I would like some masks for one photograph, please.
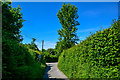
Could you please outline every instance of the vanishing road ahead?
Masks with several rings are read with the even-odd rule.
[[[57,67],[58,62],[53,62],[55,63],[46,63],[47,65],[47,67],[45,71],[44,75],[43,79],[44,77],[44,80],[48,78],[62,79],[67,79],[68,80],[68,79]]]

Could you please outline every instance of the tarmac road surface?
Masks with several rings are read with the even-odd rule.
[[[49,78],[56,79],[62,79],[69,80],[57,67],[58,62],[55,62],[51,63],[46,63],[47,65],[44,75],[43,79],[44,77],[44,80],[47,80],[48,78],[51,79]]]

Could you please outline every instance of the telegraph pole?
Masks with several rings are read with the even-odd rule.
[[[42,40],[42,53],[43,51],[44,40]]]

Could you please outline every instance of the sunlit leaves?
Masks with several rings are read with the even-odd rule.
[[[20,35],[18,35],[22,32],[18,29],[21,29],[23,25],[22,24],[23,20],[24,21],[22,18],[22,13],[20,13],[21,10],[19,5],[17,8],[12,8],[11,3],[7,2],[3,2],[2,5],[2,48],[3,46],[2,51],[2,61],[4,64],[2,68],[2,79],[19,79],[24,80],[29,78],[36,79],[34,78],[38,79],[39,77],[39,79],[43,77],[43,75],[45,68],[45,64],[44,60],[41,61],[43,62],[39,64],[39,63],[34,60],[35,56],[34,57],[34,53],[38,53],[38,52],[33,50],[29,50],[29,47],[25,44],[20,43],[18,42],[22,41],[22,36]],[[33,47],[36,47],[34,44]]]
[[[61,70],[70,78],[88,78],[89,75],[89,78],[120,78],[120,74],[119,76],[120,70],[120,36],[119,26],[117,25],[118,23],[119,22],[115,21],[110,28],[106,29],[105,29],[102,31],[100,31],[93,35],[89,37],[85,40],[83,41],[79,44],[78,45],[66,50],[64,53],[64,55],[66,57],[61,56],[63,55],[63,52],[61,55],[59,59],[59,65],[58,63],[60,70]],[[89,65],[88,64],[86,68],[86,66],[87,62]],[[63,62],[61,61],[64,60]],[[78,56],[75,56],[76,55]],[[76,65],[78,66],[75,66]],[[72,72],[69,72],[70,71]],[[74,74],[76,75],[73,75]]]
[[[5,30],[6,31],[9,33],[7,35],[11,38],[13,38],[17,40],[18,41],[22,41],[22,36],[18,35],[20,34],[20,30],[18,29],[22,28],[23,24],[22,26],[22,22],[24,22],[24,20],[22,18],[23,15],[22,14],[20,11],[21,11],[21,9],[19,5],[18,6],[17,8],[12,8],[11,3],[7,2],[3,3],[2,4],[2,10],[3,8],[2,13],[2,25],[3,23],[2,27],[3,31],[3,36],[4,34]]]
[[[78,21],[75,20],[79,17],[77,13],[78,8],[76,7],[74,6],[76,5],[72,5],[69,3],[67,4],[63,3],[62,8],[58,11],[57,16],[58,17],[60,22],[62,26],[62,28],[58,30],[59,40],[59,45],[57,42],[56,48],[58,52],[59,53],[65,49],[67,49],[71,47],[76,44],[78,40],[79,40],[76,34],[77,27],[75,26],[80,25]]]

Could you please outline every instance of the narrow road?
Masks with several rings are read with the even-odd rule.
[[[46,63],[47,65],[47,67],[45,71],[44,75],[43,79],[44,77],[44,80],[47,80],[49,78],[60,79],[64,79],[68,80],[68,79],[57,67],[58,62],[53,62],[55,63]]]

